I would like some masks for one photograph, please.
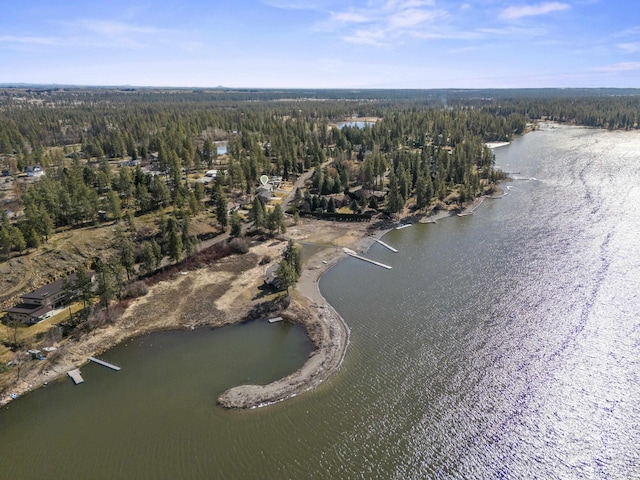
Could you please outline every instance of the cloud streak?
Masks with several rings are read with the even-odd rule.
[[[55,38],[51,37],[30,36],[10,35],[0,35],[0,44],[16,44],[39,45],[55,45],[59,43]]]
[[[622,62],[620,63],[614,64],[595,68],[594,70],[602,72],[617,72],[640,71],[640,62]]]
[[[570,8],[569,4],[557,2],[547,2],[543,3],[530,5],[512,6],[507,8],[500,13],[499,18],[505,20],[515,20],[526,17],[545,15],[551,13],[566,10]]]
[[[444,9],[435,9],[433,0],[388,0],[383,2],[377,1],[370,1],[364,6],[349,9],[342,11],[329,11],[329,21],[322,24],[318,29],[327,32],[336,32],[342,40],[355,44],[375,46],[388,46],[394,43],[401,43],[404,38],[427,38],[430,31],[440,30],[436,36],[443,36],[442,25],[436,25],[447,18],[448,14]]]
[[[635,53],[640,51],[640,42],[633,42],[631,43],[624,43],[618,44],[618,48],[619,48],[627,53]]]

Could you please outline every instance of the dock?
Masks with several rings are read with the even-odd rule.
[[[398,250],[394,248],[382,241],[378,239],[375,239],[375,241],[393,252],[397,254]]]
[[[475,209],[479,207],[484,201],[484,196],[477,204],[473,206],[473,208],[467,210],[457,214],[458,217],[470,216],[474,214]],[[488,198],[492,198],[494,197],[490,197]]]
[[[386,269],[391,269],[392,267],[388,265],[363,257],[359,255],[354,251],[350,249],[346,248],[343,248],[344,253],[353,257],[354,258],[359,259],[372,264],[382,267]]]
[[[84,382],[84,380],[79,369],[75,369],[68,372],[68,375],[73,381],[76,385],[80,384]]]
[[[92,357],[88,357],[88,360],[111,369],[118,371],[120,370],[120,367],[114,365],[99,359]]]
[[[283,317],[276,317],[268,319],[268,322],[271,323],[281,322],[283,319]]]

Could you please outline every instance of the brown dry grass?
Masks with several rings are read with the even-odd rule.
[[[0,393],[0,405],[7,402],[9,392],[24,393],[84,363],[89,356],[98,354],[129,338],[162,329],[191,328],[206,325],[216,326],[241,321],[259,304],[278,296],[262,289],[262,276],[269,265],[261,262],[266,257],[272,259],[271,264],[278,262],[286,243],[286,238],[264,240],[254,245],[249,254],[220,257],[220,250],[207,249],[188,262],[167,269],[153,282],[147,281],[150,290],[146,296],[129,300],[111,308],[112,318],[98,320],[94,329],[59,343],[60,351],[53,358],[42,361],[27,361],[23,364],[20,382],[15,378],[15,370],[1,376]],[[309,305],[324,303],[317,290],[317,279],[326,258],[332,263],[341,255],[341,245],[358,246],[366,237],[367,224],[350,224],[302,220],[296,225],[290,225],[287,237],[324,246],[320,252],[307,262],[299,290],[294,296],[302,303],[292,307],[285,316],[290,321],[298,321],[305,324],[313,341],[319,348],[298,375],[300,388],[305,389],[310,387],[305,378],[325,378],[341,361],[348,335],[345,328],[336,328],[337,323],[326,324],[315,311],[310,312]],[[277,393],[282,385],[277,384],[271,390]],[[284,389],[282,395],[290,395],[289,389]],[[326,372],[318,376],[320,367]]]

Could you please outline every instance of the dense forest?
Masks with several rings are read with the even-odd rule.
[[[407,209],[422,210],[444,202],[461,206],[481,193],[490,191],[502,174],[493,168],[493,156],[485,142],[508,141],[542,119],[606,128],[635,129],[640,123],[640,97],[637,90],[288,90],[180,90],[37,87],[0,89],[0,152],[3,174],[17,180],[0,218],[0,250],[7,258],[11,252],[40,246],[57,229],[155,214],[160,230],[137,255],[157,249],[177,259],[193,242],[189,233],[189,219],[209,210],[223,229],[230,225],[237,234],[240,217],[228,217],[227,201],[255,196],[261,175],[282,177],[286,181],[315,168],[308,186],[297,193],[292,212],[331,212],[348,205],[352,213],[381,212],[392,215]],[[276,231],[282,221],[262,217],[273,210],[253,199],[247,220]],[[335,126],[339,121],[357,118],[374,118],[363,126]],[[221,173],[208,185],[194,180],[211,168]],[[25,177],[34,165],[45,172],[37,181]],[[180,237],[181,251],[172,251],[170,238]],[[224,144],[227,152],[219,157],[217,145]]]

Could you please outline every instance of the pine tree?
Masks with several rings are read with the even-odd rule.
[[[215,202],[216,216],[217,220],[223,231],[225,230],[228,223],[227,204],[227,200],[225,196],[221,186],[219,184],[216,188],[217,191],[215,196],[216,198]]]
[[[259,196],[256,196],[252,203],[252,208],[250,212],[249,217],[254,223],[254,228],[259,229],[265,226],[265,215],[264,206],[262,201]]]
[[[82,301],[83,301],[83,308],[86,308],[88,303],[90,302],[94,295],[93,288],[93,284],[90,278],[85,266],[81,264],[76,271],[76,275],[74,284],[74,288]]]
[[[287,246],[283,255],[284,259],[293,266],[294,270],[298,276],[302,274],[302,260],[300,247],[298,246],[290,239],[287,244]]]
[[[145,242],[142,247],[140,259],[140,269],[143,274],[151,273],[156,267],[156,258],[155,253],[152,246],[149,242]]]
[[[120,225],[118,225],[115,231],[114,246],[119,254],[119,262],[125,270],[127,276],[127,280],[130,280],[133,275],[135,275],[135,247],[130,233]]]
[[[396,176],[393,172],[390,174],[389,185],[389,191],[387,197],[387,211],[392,214],[397,213],[403,208],[404,201],[401,196],[399,190],[398,181]]]
[[[286,233],[285,217],[280,204],[276,204],[272,212],[273,220],[276,230],[281,233]]]
[[[178,231],[176,219],[173,217],[168,218],[167,226],[168,240],[167,244],[168,252],[169,257],[175,262],[177,263],[182,256],[184,247],[182,240],[181,233]]]
[[[234,211],[231,216],[231,222],[230,220],[231,229],[230,233],[231,237],[239,237],[241,234],[241,220],[240,215],[236,212],[238,211]]]

